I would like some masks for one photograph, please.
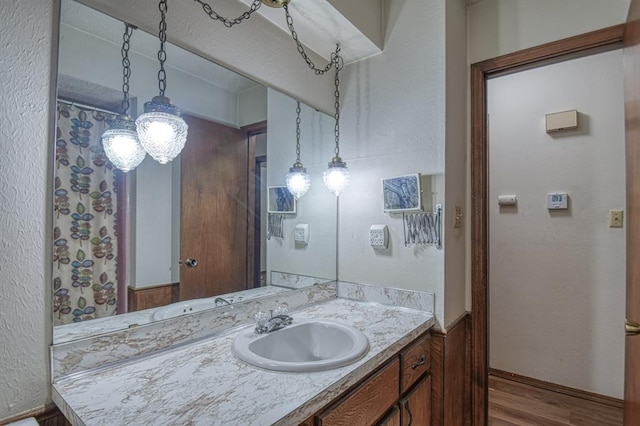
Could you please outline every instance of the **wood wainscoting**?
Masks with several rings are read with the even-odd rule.
[[[4,425],[34,417],[40,426],[71,426],[71,424],[65,417],[55,404],[51,403],[40,408],[34,409],[29,412],[3,419],[0,419],[0,425]]]
[[[471,425],[471,317],[469,313],[465,313],[450,325],[447,330],[431,330],[432,378],[432,426],[448,426]]]
[[[129,312],[139,311],[141,310],[163,306],[179,301],[179,283],[171,283],[152,287],[138,288],[140,289],[129,287],[128,290],[128,302]]]

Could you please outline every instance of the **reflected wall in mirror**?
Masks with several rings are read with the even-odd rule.
[[[58,77],[58,103],[54,200],[54,344],[165,318],[167,313],[159,315],[156,307],[173,302],[210,298],[212,303],[186,303],[184,310],[214,308],[216,296],[225,295],[227,300],[236,301],[336,279],[337,200],[322,184],[321,175],[333,151],[333,118],[301,105],[301,157],[312,179],[311,190],[298,201],[296,214],[271,219],[266,211],[267,186],[284,186],[286,174],[296,158],[296,101],[173,45],[167,44],[167,91],[173,103],[181,108],[190,129],[183,154],[165,166],[147,156],[136,170],[125,174],[114,170],[101,151],[100,136],[115,113],[119,113],[122,96],[122,73],[121,44],[125,24],[71,0],[62,0]],[[129,55],[132,73],[130,80],[131,116],[141,114],[143,103],[157,94],[158,38],[135,29],[131,38]],[[307,224],[310,231],[308,244],[294,243],[294,229],[297,224]],[[267,238],[268,225],[272,219],[282,219],[282,238]],[[167,16],[169,34],[172,15]]]

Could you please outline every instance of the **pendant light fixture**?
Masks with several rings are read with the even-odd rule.
[[[339,45],[337,45],[336,50],[332,55],[332,59],[335,70],[335,116],[335,150],[334,148],[335,156],[329,164],[328,169],[324,171],[323,178],[325,185],[334,195],[339,196],[349,182],[350,174],[345,162],[343,162],[339,155],[339,140],[340,132],[339,126],[340,110],[339,72],[343,65]]]
[[[300,103],[298,100],[296,111],[297,115],[296,122],[296,150],[297,160],[290,169],[288,174],[286,176],[286,185],[289,191],[293,194],[296,199],[300,199],[308,190],[311,182],[310,177],[300,160],[300,125],[301,121],[300,116],[301,109],[300,108]]]
[[[166,22],[167,0],[160,0],[159,7],[161,18],[159,29],[160,48],[158,55],[160,66],[158,77],[160,93],[149,102],[144,103],[144,114],[140,115],[136,121],[138,136],[144,150],[161,164],[165,164],[174,159],[182,150],[186,141],[188,126],[181,116],[179,108],[171,104],[170,99],[164,96],[166,87],[166,72],[163,66],[167,56],[164,48],[166,40]]]
[[[132,119],[128,114],[130,105],[129,100],[129,80],[131,75],[130,62],[128,58],[128,54],[133,27],[125,22],[125,31],[123,34],[123,44],[121,49],[123,70],[123,99],[121,104],[122,112],[115,120],[110,123],[110,128],[103,133],[102,138],[102,142],[105,153],[112,164],[118,169],[125,172],[135,169],[143,160],[145,156],[145,152],[139,142],[136,130],[136,126]]]

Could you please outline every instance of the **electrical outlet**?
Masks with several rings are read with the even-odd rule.
[[[623,210],[610,210],[609,213],[609,227],[612,228],[622,228],[623,226]]]
[[[370,229],[370,242],[371,246],[375,249],[386,249],[388,246],[388,230],[386,225],[372,225]]]

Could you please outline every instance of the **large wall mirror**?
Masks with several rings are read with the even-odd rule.
[[[300,108],[301,158],[312,180],[310,191],[292,204],[279,202],[287,172],[296,159],[296,101],[181,48],[166,44],[167,96],[181,109],[190,131],[182,155],[166,165],[159,164],[148,155],[137,169],[126,174],[112,168],[102,150],[100,137],[115,114],[121,112],[123,73],[121,49],[125,24],[72,0],[61,1],[54,178],[53,262],[54,344],[142,324],[183,313],[336,279],[337,199],[322,185],[322,173],[333,154],[333,118],[302,104]],[[130,42],[131,76],[129,80],[130,114],[135,116],[143,112],[143,104],[158,94],[158,36],[134,29]],[[308,242],[296,242],[293,234],[297,225],[308,225]]]

